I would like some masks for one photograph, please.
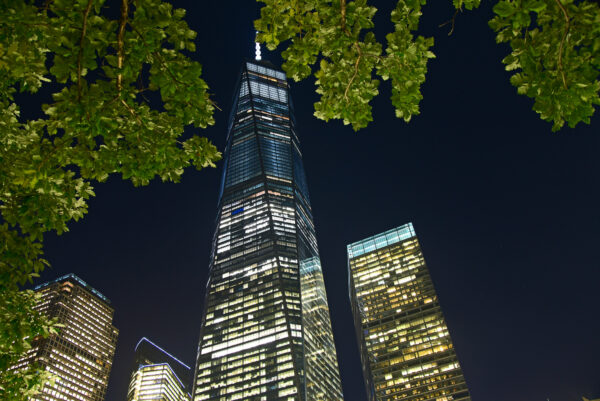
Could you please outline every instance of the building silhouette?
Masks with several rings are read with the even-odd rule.
[[[285,74],[266,61],[249,61],[244,63],[236,88],[229,123],[218,209],[194,380],[193,400],[343,400],[336,354],[302,158]]]
[[[469,392],[460,366],[417,238],[412,223],[402,226],[351,244],[347,246],[350,283],[350,298],[360,352],[364,378],[369,401],[396,400],[417,401],[455,401],[470,400]]]
[[[135,357],[128,390],[127,401],[147,401],[151,400],[170,401],[190,401],[190,393],[191,368],[143,336],[135,347]]]
[[[61,400],[76,401],[104,401],[117,340],[118,331],[112,324],[114,310],[106,297],[72,273],[50,282],[39,285],[33,289],[40,294],[41,298],[35,309],[51,318],[56,318],[62,326],[59,330],[59,334],[53,334],[46,338],[39,338],[34,340],[31,348],[13,369],[17,369],[33,363],[59,377],[54,384],[47,384],[42,387],[42,391],[32,398],[36,400],[55,401]]]

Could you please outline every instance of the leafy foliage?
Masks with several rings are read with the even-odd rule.
[[[419,114],[419,103],[422,98],[420,87],[424,83],[427,70],[427,62],[429,58],[433,58],[434,54],[429,50],[433,45],[433,38],[413,37],[411,31],[417,31],[421,13],[421,6],[425,4],[425,0],[413,1],[410,5],[403,1],[399,1],[396,9],[392,12],[391,17],[396,30],[386,36],[388,44],[386,51],[388,55],[378,66],[378,73],[385,79],[392,78],[392,103],[396,109],[396,116],[408,122],[412,116]]]
[[[213,108],[206,83],[201,79],[201,65],[187,56],[195,50],[195,34],[183,19],[185,12],[159,0],[121,0],[120,10],[111,10],[100,0],[53,0],[44,2],[0,0],[0,155],[0,300],[2,308],[0,346],[1,359],[0,398],[5,399],[11,394],[20,399],[37,390],[46,378],[31,371],[20,375],[7,372],[6,368],[15,362],[14,356],[30,347],[31,339],[48,333],[54,325],[33,310],[35,296],[28,292],[19,292],[19,287],[32,278],[48,264],[42,257],[43,235],[47,231],[66,232],[70,221],[81,219],[87,211],[87,201],[94,195],[92,183],[105,181],[111,174],[117,173],[137,186],[148,184],[155,176],[164,181],[179,181],[185,167],[193,165],[198,169],[211,166],[220,158],[220,154],[207,138],[196,135],[183,135],[187,126],[202,128],[213,123]],[[41,89],[51,94],[51,100],[42,106],[44,118],[26,120],[21,117],[17,99],[27,99],[27,93],[36,94]],[[109,17],[112,11],[120,11],[117,19]]]
[[[0,294],[0,399],[8,401],[20,401],[28,399],[37,393],[43,384],[48,382],[52,383],[54,378],[51,374],[32,363],[17,369],[11,368],[31,349],[34,342],[39,338],[57,334],[58,325],[55,320],[50,320],[43,315],[31,312],[39,301],[39,294],[31,291],[2,290]]]
[[[566,121],[571,128],[581,121],[589,123],[594,111],[594,105],[600,105],[600,8],[597,4],[585,1],[575,5],[574,0],[502,0],[494,6],[495,17],[490,21],[490,25],[497,33],[497,42],[509,42],[513,52],[502,60],[508,71],[517,71],[511,77],[511,82],[517,89],[519,93],[535,99],[533,108],[543,120],[553,122],[553,131],[560,129]]]
[[[322,57],[315,75],[317,79],[317,91],[322,97],[315,105],[315,116],[325,120],[338,118],[358,129],[367,125],[372,120],[370,100],[378,94],[378,81],[371,78],[372,72],[381,55],[381,45],[376,41],[373,33],[369,32],[363,35],[363,30],[373,28],[372,19],[376,9],[367,5],[365,0],[358,0],[348,4],[344,1],[336,2],[322,0],[310,1],[289,1],[265,0],[266,6],[261,9],[261,19],[255,22],[256,28],[263,33],[258,34],[258,40],[264,41],[269,49],[274,49],[282,42],[290,40],[290,46],[281,54],[285,60],[282,68],[296,81],[303,79],[310,75],[319,55]]]
[[[356,130],[365,127],[372,119],[370,101],[378,92],[379,81],[373,78],[374,73],[384,80],[391,80],[393,105],[397,116],[407,122],[419,112],[422,85],[425,81],[428,60],[432,57],[433,38],[426,38],[416,34],[425,0],[399,0],[390,17],[395,30],[386,36],[385,54],[372,33],[375,8],[367,4],[367,0],[346,1],[316,0],[258,0],[265,4],[261,11],[261,18],[255,22],[259,40],[272,50],[283,43],[284,70],[296,81],[306,78],[314,72],[320,101],[315,104],[315,116],[327,121],[332,118],[341,119]],[[521,70],[511,77],[511,83],[517,87],[519,93],[535,98],[534,109],[543,119],[554,123],[553,130],[557,130],[566,122],[573,128],[580,120],[588,123],[599,101],[600,8],[590,0],[580,1],[572,0],[500,0],[494,7],[495,16],[489,24],[498,34],[497,41],[510,43],[513,52],[503,60],[508,70]],[[451,0],[457,11],[479,8],[481,0]]]

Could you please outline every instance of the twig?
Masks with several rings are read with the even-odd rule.
[[[208,99],[212,106],[213,105],[217,110],[222,111],[222,109],[218,106],[216,102],[215,102],[211,99],[210,98]]]
[[[126,103],[124,99],[121,99],[121,102],[137,121],[143,129],[145,126],[143,122],[135,111]],[[139,133],[137,133],[136,137],[138,142],[141,142],[139,137]]]
[[[358,51],[358,56],[355,63],[354,68],[354,73],[349,82],[345,90],[344,95],[345,100],[348,101],[348,97],[347,95],[350,88],[352,84],[358,73],[359,65],[362,55],[362,51],[360,47],[356,41],[354,44],[356,47]]]
[[[117,39],[117,66],[120,71],[123,65],[124,57],[124,40],[125,28],[127,23],[129,8],[128,0],[122,0],[121,5],[121,15],[120,22]],[[117,89],[120,95],[122,88],[122,73],[117,74]]]
[[[451,23],[451,28],[448,34],[448,36],[452,35],[453,32],[455,27],[455,21],[459,11],[463,11],[459,8],[457,8],[452,18],[452,19],[449,20],[439,25],[440,28],[450,23]]]
[[[357,40],[353,44],[356,48],[358,52],[358,56],[355,62],[354,69],[354,73],[349,82],[344,92],[344,99],[348,102],[348,92],[350,88],[358,73],[359,68],[359,64],[362,57],[362,50]],[[341,28],[344,33],[350,38],[351,34],[346,26],[346,0],[340,0],[341,24]]]
[[[47,12],[49,8],[50,4],[51,2],[52,4],[52,0],[46,0],[44,4],[43,10],[45,11],[43,12]]]
[[[118,93],[114,98],[104,105],[102,106],[106,107],[109,106],[117,100],[118,100],[120,96],[119,95]]]
[[[78,102],[81,98],[81,82],[82,66],[83,48],[83,44],[87,28],[87,24],[88,16],[91,10],[93,0],[88,0],[88,1],[83,17],[82,30],[80,38],[78,58],[77,61],[77,82],[78,98]]]
[[[570,29],[570,18],[565,7],[563,5],[560,0],[555,0],[559,7],[562,11],[565,19],[565,30],[561,39],[559,50],[558,64],[559,70],[561,74],[562,79],[564,88],[567,89],[566,76],[565,78],[564,68],[562,62],[563,49],[566,38]]]
[[[20,24],[24,26],[37,27],[43,26],[44,27],[51,27],[51,25],[47,23],[28,23],[20,22]],[[0,26],[8,26],[8,24],[4,24],[0,23]]]
[[[178,83],[182,85],[186,85],[185,84],[179,81],[170,70],[167,65],[166,62],[160,53],[156,50],[151,53],[155,55],[155,56],[160,62],[161,66],[165,69],[176,84]],[[149,49],[149,46],[144,37],[141,33],[135,26],[128,22],[127,24],[131,27],[131,28],[139,37],[142,41],[144,43],[145,47]]]

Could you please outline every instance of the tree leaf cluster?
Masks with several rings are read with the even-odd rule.
[[[198,168],[213,167],[222,155],[211,142],[197,133],[197,129],[213,124],[214,105],[209,96],[208,86],[201,77],[202,67],[189,56],[195,51],[195,32],[183,21],[186,12],[160,0],[124,0],[107,3],[103,0],[52,0],[44,2],[0,0],[0,160],[0,299],[3,314],[0,351],[8,353],[1,366],[2,370],[15,361],[13,356],[29,347],[31,339],[46,334],[51,324],[33,310],[34,301],[31,294],[19,291],[20,286],[36,277],[47,263],[43,258],[43,237],[47,231],[67,232],[69,223],[83,217],[87,211],[89,199],[94,196],[93,183],[107,180],[111,174],[119,174],[137,186],[147,184],[154,178],[177,182],[187,166]],[[21,381],[5,372],[0,378],[0,397],[37,390],[46,377],[22,375]],[[36,101],[40,93],[49,98],[36,119],[21,118],[19,101]]]
[[[0,294],[0,399],[8,401],[20,401],[29,399],[37,394],[44,384],[52,384],[57,378],[37,363],[28,363],[23,366],[18,366],[19,362],[31,360],[32,355],[30,352],[38,340],[58,333],[59,325],[55,319],[49,319],[44,315],[37,313],[32,313],[40,302],[40,295],[31,290],[20,291],[14,290],[2,290]]]
[[[320,100],[315,104],[315,115],[324,120],[341,119],[356,130],[364,127],[372,120],[371,101],[378,93],[379,78],[391,81],[392,93],[391,101],[398,117],[408,122],[414,116],[419,114],[419,104],[422,98],[421,88],[426,78],[428,60],[435,57],[432,51],[433,39],[418,35],[419,22],[426,0],[398,0],[390,18],[394,25],[394,31],[387,34],[385,52],[374,36],[372,19],[376,9],[363,0],[348,1],[307,0],[258,0],[265,5],[261,8],[261,18],[255,22],[259,40],[271,50],[283,46],[284,69],[289,76],[298,81],[314,75]],[[497,43],[509,43],[512,53],[503,60],[508,71],[516,71],[510,80],[519,93],[534,98],[534,109],[542,119],[553,123],[553,130],[559,129],[566,121],[571,128],[581,121],[588,123],[599,102],[600,7],[590,0],[498,0],[494,7],[495,16],[489,23],[491,28],[497,32]],[[452,0],[456,13],[480,7],[480,0]]]
[[[364,31],[373,27],[372,19],[377,9],[367,5],[366,0],[360,0],[347,3],[343,1],[335,2],[323,0],[307,1],[285,1],[267,0],[261,10],[261,19],[254,23],[259,32],[258,40],[264,42],[269,49],[275,49],[281,42],[290,41],[290,45],[282,53],[284,60],[283,68],[290,77],[297,81],[311,75],[313,67],[319,58],[318,69],[315,73],[317,90],[321,97],[315,105],[315,115],[326,121],[333,118],[343,120],[345,124],[351,124],[355,130],[364,127],[372,120],[370,101],[378,92],[379,81],[372,78],[372,73],[381,55],[382,50],[373,33]]]
[[[509,80],[517,89],[518,93],[534,99],[533,109],[542,119],[553,123],[552,129],[557,132],[566,122],[571,128],[580,122],[590,123],[590,119],[600,102],[600,8],[597,4],[585,1],[577,3],[572,0],[502,0],[495,5],[493,9],[495,16],[488,25],[497,33],[497,43],[510,43],[511,53],[503,59],[507,71],[515,71]]]

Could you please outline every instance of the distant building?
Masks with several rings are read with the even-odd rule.
[[[68,274],[50,282],[35,287],[35,291],[41,294],[42,298],[36,309],[51,318],[58,318],[58,323],[64,325],[58,335],[52,335],[45,339],[41,338],[33,341],[33,346],[14,368],[18,369],[31,363],[37,363],[48,371],[59,377],[54,385],[44,385],[42,392],[32,399],[38,400],[53,401],[63,400],[74,401],[104,401],[117,340],[118,331],[112,324],[114,310],[106,297],[73,274]]]
[[[469,392],[461,369],[427,268],[412,223],[402,226],[351,244],[347,246],[350,283],[350,298],[359,345],[367,394],[370,401],[394,400],[417,401],[456,401],[470,400]]]
[[[127,401],[143,401],[148,400],[171,401],[190,401],[190,396],[189,392],[191,375],[191,368],[149,340],[144,337],[137,344],[135,350],[135,359],[130,381],[127,397]]]

